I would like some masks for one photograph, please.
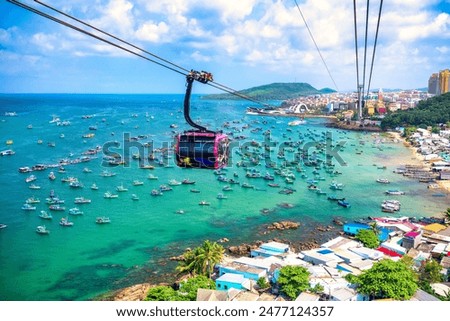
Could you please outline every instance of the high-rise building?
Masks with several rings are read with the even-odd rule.
[[[443,94],[449,92],[449,88],[450,70],[448,69],[444,69],[446,70],[441,70],[439,73],[439,94]]]
[[[433,94],[435,95],[439,93],[439,73],[433,73],[430,77],[428,83],[428,93]]]

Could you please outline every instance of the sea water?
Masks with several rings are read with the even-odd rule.
[[[428,190],[426,185],[392,172],[399,166],[414,162],[411,150],[381,135],[326,128],[327,119],[308,118],[304,124],[292,127],[288,123],[296,118],[246,115],[247,101],[209,101],[193,95],[191,118],[211,130],[221,130],[237,138],[232,142],[231,163],[222,172],[223,176],[254,185],[254,188],[243,188],[238,184],[231,185],[233,191],[221,191],[226,184],[219,181],[217,171],[201,169],[184,169],[176,166],[173,153],[163,159],[158,149],[172,150],[175,133],[189,129],[182,114],[183,95],[16,95],[2,94],[0,98],[0,133],[2,149],[12,149],[16,154],[0,158],[1,209],[0,222],[9,226],[0,231],[0,300],[88,300],[112,290],[147,281],[169,281],[176,264],[168,258],[182,254],[186,248],[198,246],[205,240],[230,239],[226,246],[279,237],[294,241],[323,240],[315,228],[319,225],[331,225],[335,216],[344,221],[383,215],[380,205],[385,198],[398,199],[402,202],[401,212],[386,215],[415,217],[440,215],[449,203],[448,195],[443,192]],[[304,149],[323,159],[330,153],[336,175],[330,175],[321,167],[298,166],[293,184],[287,184],[284,177],[274,174],[274,169],[267,167],[269,160],[281,166],[282,162],[296,160]],[[281,220],[301,222],[299,230],[267,233],[266,225]],[[195,185],[172,186],[173,190],[156,197],[149,193],[172,180],[195,180]],[[58,166],[30,173],[19,173],[18,168],[37,164],[58,165],[63,159],[67,162],[62,173]],[[63,212],[49,211],[46,201],[51,191],[65,201]],[[151,169],[141,168],[148,163],[148,150],[141,147],[150,143],[163,164]],[[266,156],[251,167],[244,167],[240,155],[249,152]],[[126,165],[111,166],[103,158],[113,152],[125,157]],[[20,208],[32,196],[40,199],[35,211],[25,211]],[[326,198],[333,194],[347,199],[352,207],[344,208]],[[269,173],[275,177],[274,181],[246,177],[247,172]],[[267,186],[272,182],[293,188],[295,192],[289,195],[279,193],[280,189]],[[309,189],[307,179],[317,178],[316,185],[328,194],[321,195]],[[60,179],[76,177],[83,187],[74,189]],[[38,178],[33,183],[42,187],[38,190],[30,189],[25,180],[32,173]],[[406,192],[401,196],[385,196],[386,189],[397,189]],[[95,218],[104,215],[111,219],[111,224],[96,224]],[[53,220],[43,220],[38,215],[42,209],[53,214]],[[270,150],[255,149],[254,145],[268,141],[272,144]],[[36,234],[36,226],[45,224],[50,235]],[[68,208],[79,207],[85,214],[77,216],[69,215]],[[343,190],[333,191],[328,186],[334,181],[344,184]],[[74,199],[81,196],[92,200],[90,204],[75,204]],[[59,226],[62,216],[75,223],[72,227]],[[108,191],[118,194],[118,199],[105,199],[103,194]],[[143,150],[147,153],[140,162],[131,156]],[[392,182],[388,185],[377,183],[376,178],[387,178]],[[315,142],[323,142],[322,152],[315,149]],[[97,148],[99,153],[86,156],[86,151]],[[126,186],[127,192],[116,192],[118,185]],[[93,158],[88,162],[73,161],[87,156]],[[55,172],[56,180],[48,180],[49,171]],[[144,181],[143,186],[133,186],[133,180]],[[110,177],[101,176],[105,170],[116,175]],[[225,194],[227,199],[216,199],[219,193]],[[15,112],[18,116],[6,116],[5,112]],[[139,137],[138,141],[129,141],[126,137]],[[295,148],[285,147],[291,142],[296,142]],[[199,206],[200,201],[207,201],[209,206]],[[140,200],[132,200],[131,194],[136,194]],[[157,180],[148,179],[149,174],[156,176]],[[99,190],[89,188],[95,182]],[[284,158],[277,156],[284,149]],[[193,188],[201,192],[192,193]]]

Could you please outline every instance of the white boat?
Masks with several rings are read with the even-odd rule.
[[[158,180],[158,177],[153,175],[154,174],[149,174],[147,178],[151,180]]]
[[[29,187],[31,189],[36,189],[34,190],[41,189],[41,187],[35,184],[30,184]]]
[[[49,229],[48,231],[45,225],[41,225],[36,227],[36,232],[39,234],[48,234],[50,233]]]
[[[131,196],[132,200],[136,201],[140,199],[139,198],[136,194],[132,194],[132,198]]]
[[[180,209],[176,211],[176,214],[185,214],[185,211],[181,209]]]
[[[171,180],[170,180],[168,184],[171,186],[177,186],[182,184],[183,183],[174,179],[173,179]]]
[[[217,196],[217,199],[227,199],[228,197],[221,193],[220,192]]]
[[[61,226],[70,227],[74,225],[75,224],[67,219],[69,218],[61,218],[61,219],[59,223]]]
[[[163,194],[160,190],[154,189],[151,191],[151,195],[154,196],[162,196]]]
[[[74,207],[76,208],[70,208],[69,210],[69,214],[74,215],[83,215],[84,213],[84,212],[80,210],[81,209]]]
[[[129,190],[122,185],[124,184],[122,184],[116,187],[116,189],[117,192],[125,192]]]
[[[7,227],[7,225],[5,224],[0,223],[0,229],[3,229]]]
[[[104,217],[97,217],[96,219],[96,223],[99,224],[106,224],[111,222],[109,217],[102,216]]]
[[[288,125],[291,126],[295,126],[303,124],[307,123],[306,122],[305,120],[301,119],[302,120],[297,120],[289,122]]]
[[[42,210],[39,215],[40,218],[49,220],[53,218],[52,215],[47,212]]]
[[[145,183],[143,181],[135,180],[133,182],[133,186],[141,186]]]
[[[27,211],[32,211],[36,210],[36,207],[31,205],[27,203],[23,204],[23,205],[21,209]]]
[[[33,204],[40,203],[40,199],[33,196],[29,198],[26,201],[27,204]]]
[[[201,201],[200,200],[199,205],[205,206],[209,206],[211,204],[209,202],[205,201]]]
[[[1,151],[0,152],[0,156],[10,156],[15,154],[15,152],[13,150],[9,149]]]
[[[104,193],[104,198],[110,199],[117,198],[118,198],[118,195],[116,194],[112,194],[112,193],[108,191]]]
[[[385,194],[390,195],[404,195],[405,193],[405,192],[398,190],[387,190],[385,193]]]
[[[53,204],[49,206],[49,209],[53,211],[65,211],[65,207],[59,206],[61,205]]]
[[[383,178],[378,178],[376,181],[376,182],[384,184],[388,184],[391,182],[387,179]]]
[[[91,200],[89,199],[87,199],[83,197],[76,197],[74,201],[75,204],[86,204],[91,203]]]
[[[48,178],[51,180],[55,180],[56,178],[56,177],[53,171],[49,173]]]
[[[94,183],[91,185],[91,189],[94,190],[98,190],[99,189],[97,185]]]
[[[35,175],[31,175],[29,176],[24,180],[27,182],[27,183],[35,181],[37,178]]]

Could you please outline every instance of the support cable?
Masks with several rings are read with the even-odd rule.
[[[294,1],[299,12],[308,31],[311,38],[326,69],[328,73],[328,74],[332,81],[337,91],[339,91],[338,87],[333,77],[332,76],[330,71],[324,59],[318,46],[310,29],[300,7],[297,2],[297,0],[294,0]]]

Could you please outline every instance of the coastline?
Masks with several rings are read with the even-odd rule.
[[[397,140],[403,143],[403,145],[409,149],[412,153],[413,155],[412,162],[413,160],[413,165],[420,165],[427,169],[431,169],[431,165],[429,161],[426,161],[423,155],[419,153],[415,147],[413,146],[403,137],[398,132],[394,132],[390,131],[391,132],[385,132],[393,138],[391,139]],[[446,191],[446,193],[450,193],[450,181],[438,180],[436,180],[436,184],[438,184],[440,188]]]

